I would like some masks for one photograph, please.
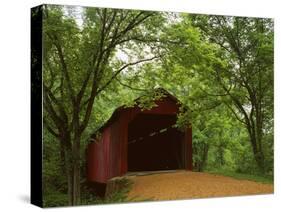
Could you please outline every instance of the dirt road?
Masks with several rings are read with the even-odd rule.
[[[128,199],[141,200],[166,200],[179,199],[202,198],[211,197],[234,196],[240,195],[261,194],[268,194],[273,193],[273,184],[266,184],[245,180],[239,180],[229,177],[218,175],[204,173],[181,171],[177,171],[173,173],[162,173],[139,176],[130,177],[134,183],[131,190],[128,195]]]

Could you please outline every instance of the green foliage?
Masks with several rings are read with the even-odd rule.
[[[198,157],[204,160],[207,156],[206,149],[212,141],[211,148],[216,147],[217,154],[216,161],[223,165],[225,161],[224,154],[231,133],[227,123],[234,118],[239,132],[244,128],[248,134],[248,141],[251,147],[246,150],[252,152],[255,162],[260,172],[266,172],[268,167],[273,167],[267,164],[265,155],[272,151],[270,144],[266,139],[271,133],[273,117],[272,109],[273,95],[273,45],[273,30],[272,19],[260,19],[232,17],[195,15],[182,15],[182,22],[174,24],[172,29],[168,31],[167,36],[171,42],[167,46],[169,50],[162,70],[170,80],[180,82],[182,86],[176,90],[183,102],[191,108],[192,114],[192,123],[195,127],[195,144],[206,153]],[[224,118],[225,123],[210,116],[218,115]],[[196,120],[202,128],[207,122],[206,131],[197,128]],[[265,145],[269,151],[265,153]],[[227,159],[231,158],[230,151]],[[182,114],[179,118],[186,117]],[[208,139],[207,144],[203,139]],[[225,132],[221,132],[223,128]]]
[[[157,31],[157,35],[164,19],[160,13],[145,11],[131,11],[101,8],[81,8],[70,6],[44,5],[43,16],[43,37],[44,41],[43,58],[43,89],[44,123],[49,132],[60,142],[59,149],[61,153],[61,167],[67,175],[68,191],[70,204],[75,205],[80,203],[80,188],[81,166],[84,162],[81,156],[84,152],[87,140],[93,129],[97,129],[108,117],[113,107],[120,103],[116,97],[112,98],[116,102],[102,112],[99,106],[107,101],[108,97],[99,98],[103,92],[108,92],[112,83],[114,83],[122,71],[135,72],[134,65],[140,67],[142,63],[147,63],[159,57],[158,52],[146,39],[155,39]],[[84,23],[79,23],[75,21],[77,9]],[[118,54],[122,50],[126,58],[120,58]],[[107,95],[111,98],[114,95]]]
[[[86,191],[85,192],[83,195],[83,198],[81,204],[86,205],[97,204],[101,204],[120,203],[127,202],[129,201],[127,197],[127,195],[131,188],[133,183],[130,179],[126,178],[123,178],[119,180],[118,184],[120,185],[120,189],[114,192],[109,196],[105,198],[103,198],[99,197],[94,194],[90,193]]]
[[[152,90],[148,92],[144,95],[139,98],[138,97],[137,104],[142,110],[148,110],[156,106],[157,106],[156,101],[167,96],[166,95],[161,89],[155,89],[157,90]]]
[[[209,171],[209,173],[214,174],[222,175],[235,178],[236,179],[243,180],[247,180],[259,182],[268,184],[272,184],[274,183],[273,176],[271,175],[266,175],[260,176],[262,175],[245,174],[235,172],[231,171],[221,170],[212,170],[214,171]]]
[[[55,207],[68,205],[67,186],[65,173],[63,173],[62,168],[61,160],[58,149],[59,148],[59,144],[45,128],[43,131],[44,135],[43,150],[43,171],[43,207]]]
[[[64,193],[59,192],[55,190],[54,190],[49,193],[44,194],[43,207],[57,207],[68,206],[68,195]]]
[[[44,49],[43,53],[44,85],[44,135],[43,186],[45,206],[68,206],[67,189],[66,163],[62,156],[62,141],[59,136],[69,132],[71,145],[73,144],[75,135],[79,134],[79,155],[69,155],[70,160],[80,157],[79,161],[82,181],[85,179],[85,151],[90,135],[101,127],[110,117],[115,109],[121,106],[131,107],[137,104],[144,110],[155,106],[155,101],[166,95],[159,88],[165,89],[180,100],[182,104],[176,126],[182,130],[191,125],[193,133],[193,158],[195,170],[215,172],[241,178],[257,180],[261,165],[265,174],[273,175],[274,148],[273,133],[273,23],[271,19],[264,19],[180,14],[93,8],[86,8],[79,11],[84,23],[77,24],[75,13],[71,12],[74,7],[49,6],[44,9]],[[81,204],[95,204],[127,201],[126,194],[130,186],[130,182],[124,182],[124,188],[107,199],[101,199],[86,190],[81,191]],[[143,61],[146,57],[152,60]],[[257,138],[256,145],[253,138]],[[57,117],[53,114],[52,110],[56,113]]]

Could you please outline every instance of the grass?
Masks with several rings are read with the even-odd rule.
[[[127,178],[121,178],[118,183],[121,185],[121,188],[113,193],[109,196],[103,199],[100,199],[97,201],[89,204],[102,204],[119,203],[138,202],[150,201],[154,201],[153,200],[152,198],[147,198],[133,197],[129,199],[128,196],[128,194],[131,189],[133,185],[133,181]]]
[[[53,191],[49,193],[44,193],[43,198],[43,207],[55,207],[68,206],[68,198],[67,194],[62,193],[57,191]]]
[[[248,180],[252,181],[259,182],[267,184],[273,184],[274,181],[273,176],[267,176],[247,174],[234,172],[233,171],[219,170],[213,170],[211,171],[207,171],[207,173],[214,174],[216,174],[225,176],[232,177],[236,179],[244,180]]]
[[[140,200],[130,199],[128,199],[128,193],[131,189],[133,184],[133,181],[127,178],[123,178],[119,180],[118,184],[120,185],[120,189],[114,192],[110,195],[106,197],[103,198],[88,190],[84,190],[82,191],[81,200],[81,204],[79,205],[91,205],[104,204],[121,203],[125,203],[129,202],[140,201]],[[68,198],[67,194],[61,192],[53,191],[46,194],[44,194],[44,207],[58,207],[69,206],[68,203]],[[151,201],[149,200],[141,200],[142,201]]]
[[[130,190],[131,190],[133,182],[130,180],[126,178],[123,178],[119,180],[119,184],[121,184],[121,189],[120,189],[112,194],[106,198],[105,197],[104,203],[117,203],[128,202],[127,195]]]
[[[121,178],[118,183],[121,185],[121,188],[113,193],[107,197],[103,198],[101,198],[93,194],[94,195],[90,195],[86,198],[82,200],[82,205],[87,205],[102,204],[119,203],[123,203],[131,201],[127,199],[127,195],[130,190],[132,186],[132,181],[126,178]]]

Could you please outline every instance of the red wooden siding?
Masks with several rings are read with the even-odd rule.
[[[109,161],[109,157],[110,139],[110,128],[106,128],[102,133],[100,141],[96,143],[96,142],[91,143],[88,145],[87,158],[87,177],[89,181],[94,181],[98,182],[105,183],[108,178]]]
[[[93,142],[88,145],[87,156],[87,175],[88,181],[92,181],[102,183],[106,183],[110,178],[123,175],[127,172],[128,168],[128,124],[139,114],[148,114],[171,115],[176,115],[179,110],[179,106],[176,101],[168,97],[164,98],[164,99],[156,101],[157,106],[149,110],[140,111],[142,110],[137,107],[129,108],[125,108],[112,115],[115,118],[109,121],[101,131],[101,139],[97,142]],[[191,128],[188,128],[184,134],[182,141],[185,160],[184,164],[187,170],[192,170],[192,141]]]
[[[177,104],[173,101],[167,98],[162,100],[158,100],[154,103],[156,103],[157,107],[153,107],[153,108],[149,110],[145,110],[141,113],[156,114],[177,114],[179,108]]]

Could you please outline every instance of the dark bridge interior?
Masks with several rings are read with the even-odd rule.
[[[182,158],[182,143],[183,133],[172,127],[176,122],[176,115],[166,115],[144,114],[140,114],[135,117],[135,119],[129,123],[128,134],[128,171],[145,171],[164,170],[179,169],[183,167]]]

